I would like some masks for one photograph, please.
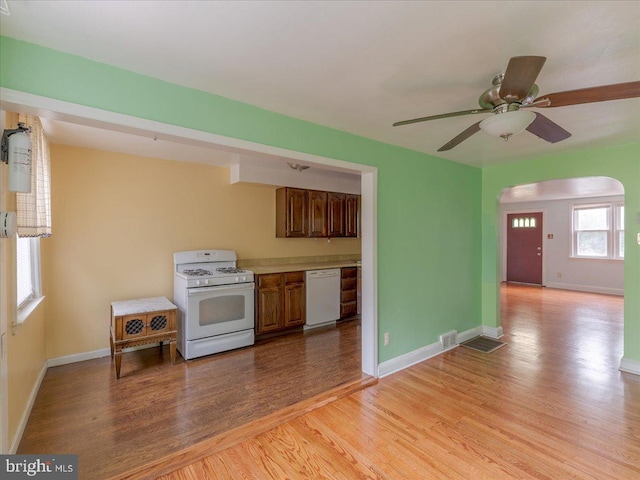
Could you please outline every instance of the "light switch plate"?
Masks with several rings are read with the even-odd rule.
[[[638,233],[637,236],[637,242],[639,246],[640,244],[640,233]]]

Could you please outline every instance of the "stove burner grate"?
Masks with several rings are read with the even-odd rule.
[[[246,271],[236,267],[219,267],[221,268],[216,268],[216,271],[223,273],[229,273],[233,274],[238,273],[245,273]]]
[[[208,276],[212,275],[212,272],[208,270],[202,269],[187,269],[183,271],[184,274],[190,276]]]

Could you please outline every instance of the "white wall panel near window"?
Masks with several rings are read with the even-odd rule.
[[[572,206],[580,204],[607,204],[622,205],[624,196],[587,198],[579,199],[501,204],[501,217],[505,223],[507,213],[520,213],[544,210],[543,267],[543,283],[546,287],[623,295],[623,275],[624,261],[620,259],[606,259],[578,258],[572,255]],[[503,236],[502,247],[502,280],[506,280],[506,243]]]

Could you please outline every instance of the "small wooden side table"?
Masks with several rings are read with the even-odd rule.
[[[120,379],[122,349],[152,343],[159,342],[161,347],[164,341],[169,341],[171,362],[175,364],[176,352],[176,313],[177,307],[165,297],[154,297],[125,301],[116,301],[111,303],[111,315],[110,336],[111,358],[115,357],[116,377]]]

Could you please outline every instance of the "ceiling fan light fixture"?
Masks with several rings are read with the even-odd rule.
[[[479,127],[486,133],[491,136],[500,137],[506,140],[510,137],[524,131],[534,120],[536,116],[534,112],[517,110],[503,113],[498,113],[480,122]]]

